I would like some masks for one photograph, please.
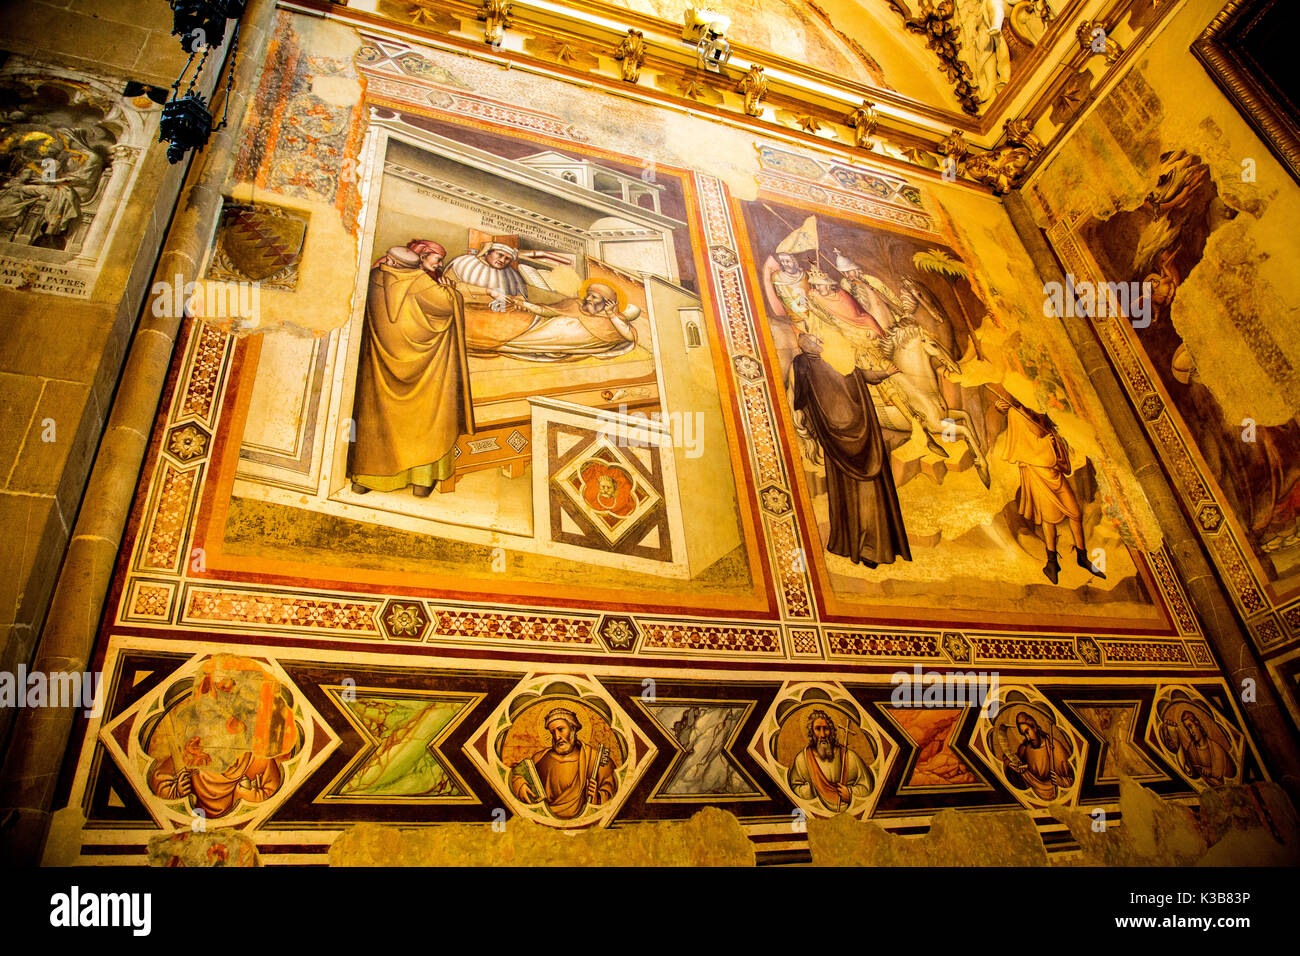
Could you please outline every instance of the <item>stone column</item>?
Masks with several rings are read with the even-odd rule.
[[[146,300],[99,449],[64,562],[31,670],[50,672],[83,672],[92,654],[112,574],[182,320],[182,316],[154,316],[152,295]],[[275,10],[275,0],[250,0],[240,26],[239,65],[230,95],[229,125],[212,136],[203,152],[195,154],[154,274],[154,282],[194,281],[222,207],[222,190],[237,153],[237,139],[249,96],[261,71]],[[79,709],[46,708],[20,710],[0,777],[0,861],[15,864],[39,863],[50,821],[57,778]],[[209,97],[224,69],[204,79]]]
[[[135,146],[119,144],[112,147],[112,159],[109,172],[110,180],[97,206],[94,220],[72,265],[93,266],[103,251],[102,246],[112,224],[118,213],[118,202],[125,191],[141,149]]]
[[[1300,807],[1300,751],[1287,713],[1277,697],[1276,691],[1249,638],[1240,625],[1219,580],[1205,558],[1198,537],[1192,531],[1138,419],[1104,351],[1087,321],[1062,323],[1103,405],[1111,413],[1110,422],[1126,453],[1163,532],[1171,557],[1209,642],[1214,647],[1231,691],[1239,695],[1244,678],[1252,678],[1256,686],[1256,702],[1241,704],[1269,770],[1294,801]],[[1026,200],[1017,192],[1003,198],[1011,221],[1043,280],[1064,283],[1064,275],[1044,235],[1034,222]]]

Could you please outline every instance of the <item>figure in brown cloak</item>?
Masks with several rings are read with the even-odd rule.
[[[1074,783],[1074,772],[1071,762],[1071,749],[1067,741],[1061,738],[1053,725],[1049,723],[1045,731],[1030,713],[1023,711],[1016,716],[1015,726],[1022,739],[1014,754],[1006,753],[1002,757],[1008,782],[1019,789],[1031,789],[1043,801],[1055,801],[1062,789],[1068,789]]]
[[[1208,734],[1193,705],[1183,704],[1180,716],[1174,707],[1168,707],[1164,710],[1159,731],[1162,742],[1171,750],[1176,751],[1184,772],[1194,779],[1202,779],[1213,788],[1221,786],[1236,774],[1236,763],[1224,744],[1226,740],[1221,729],[1209,718],[1215,734]]]
[[[398,491],[413,485],[413,494],[423,498],[432,492],[435,482],[453,477],[454,446],[460,435],[474,433],[466,347],[463,297],[442,274],[443,247],[428,240],[415,240],[406,247],[391,248],[371,271],[353,414],[356,427],[349,468],[353,492]]]
[[[545,726],[553,738],[550,748],[539,751],[531,757],[532,771],[542,788],[542,792],[536,792],[525,768],[529,761],[516,762],[509,778],[509,786],[517,798],[531,805],[544,804],[554,816],[560,819],[571,819],[581,814],[588,805],[602,805],[612,799],[618,788],[613,762],[606,748],[583,743],[577,736],[583,727],[573,710],[557,706],[546,715]]]
[[[150,791],[167,801],[185,800],[191,811],[213,819],[227,815],[244,804],[258,804],[270,799],[280,790],[286,775],[284,764],[303,743],[293,713],[293,704],[282,684],[255,661],[222,654],[205,662],[199,675],[175,704],[146,723],[139,742],[153,759],[146,778]]]
[[[854,369],[848,376],[839,373],[821,357],[822,343],[815,335],[801,334],[798,339],[799,352],[792,364],[793,393],[792,407],[803,419],[803,427],[824,455],[829,506],[830,530],[827,550],[872,568],[902,559],[912,560],[891,468],[890,458],[867,385],[880,383],[899,371],[893,364],[879,370]]]

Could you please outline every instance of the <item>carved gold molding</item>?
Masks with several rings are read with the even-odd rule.
[[[979,115],[981,101],[972,69],[961,54],[963,40],[959,26],[955,21],[955,3],[951,0],[919,0],[918,12],[914,16],[903,0],[889,0],[890,6],[903,17],[903,24],[908,31],[925,37],[929,48],[936,54],[965,113],[972,115]]]
[[[597,0],[586,0],[580,12],[563,4],[534,5],[533,0],[388,0],[380,13],[368,13],[324,0],[279,0],[280,7],[406,38],[411,42],[528,69],[563,80],[699,115],[851,159],[859,156],[974,188],[1001,192],[1018,187],[1044,158],[1048,147],[1068,133],[1078,112],[1051,130],[1045,118],[1060,87],[1089,57],[1077,49],[1027,102],[1004,100],[1007,89],[994,100],[1001,108],[976,117],[914,101],[895,92],[825,75],[803,64],[733,42],[731,64],[716,74],[699,68],[694,47],[679,40],[680,26]],[[967,159],[953,168],[942,147],[948,129],[962,133]],[[1028,142],[1004,139],[1007,120],[1039,135]],[[1122,19],[1136,0],[1114,0],[1104,15],[1111,23]],[[1126,67],[1138,42],[1131,40],[1120,62],[1110,65],[1096,87]],[[506,42],[492,27],[498,23],[517,40]],[[1023,89],[1036,65],[1012,81]],[[1057,17],[1051,36],[1070,28]],[[1079,11],[1083,0],[1070,0],[1064,10]],[[1140,33],[1145,38],[1155,23],[1151,20]],[[1161,4],[1159,19],[1174,5]]]
[[[1220,12],[1191,46],[1191,51],[1202,63],[1214,81],[1255,130],[1293,178],[1300,182],[1300,126],[1284,104],[1271,93],[1249,66],[1234,42],[1253,23],[1274,7],[1278,0],[1232,0]]]

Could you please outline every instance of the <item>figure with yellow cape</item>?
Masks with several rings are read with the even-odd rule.
[[[442,274],[443,246],[429,240],[414,240],[405,247],[391,247],[370,272],[354,407],[355,430],[348,469],[354,493],[401,491],[410,485],[416,497],[428,497],[436,483],[453,477],[454,449],[459,435],[474,433],[462,296]]]
[[[1078,566],[1103,579],[1106,575],[1087,558],[1080,503],[1068,477],[1072,469],[1069,459],[1069,448],[1048,415],[1031,411],[1017,401],[999,396],[995,403],[996,409],[1008,416],[1004,454],[1005,460],[1019,466],[1021,485],[1019,496],[1021,516],[1035,526],[1041,526],[1047,553],[1047,562],[1043,569],[1045,575],[1053,584],[1057,584],[1060,567],[1056,548],[1058,524],[1066,522],[1073,542]]]

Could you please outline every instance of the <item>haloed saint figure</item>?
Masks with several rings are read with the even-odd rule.
[[[827,710],[816,709],[808,716],[808,746],[798,753],[789,772],[789,783],[797,795],[808,800],[819,800],[827,809],[837,812],[847,809],[856,797],[866,797],[873,787],[872,775],[858,755],[838,742],[835,724]],[[848,727],[846,722],[846,741]]]
[[[514,765],[508,783],[516,797],[530,805],[542,804],[558,819],[572,819],[582,813],[588,805],[601,805],[611,799],[618,789],[614,771],[614,764],[608,749],[604,746],[594,747],[578,738],[583,726],[574,710],[557,706],[545,716],[545,726],[551,737],[551,746]]]

